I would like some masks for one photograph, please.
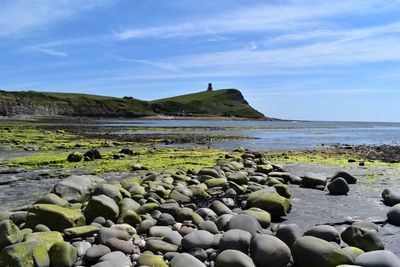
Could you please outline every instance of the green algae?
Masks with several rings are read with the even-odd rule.
[[[137,151],[137,155],[127,156],[124,158],[115,160],[112,155],[118,151],[101,151],[102,159],[91,161],[69,162],[66,160],[70,152],[42,152],[27,156],[20,156],[14,157],[5,162],[5,165],[12,167],[23,167],[27,168],[48,167],[59,167],[68,169],[77,168],[84,168],[97,173],[101,173],[115,171],[132,171],[134,165],[140,165],[149,170],[158,170],[170,168],[175,168],[179,167],[187,169],[203,166],[209,166],[214,164],[216,160],[224,156],[227,152],[222,150],[203,148],[163,148],[153,149],[144,147]]]
[[[0,148],[7,150],[12,150],[16,151],[21,150],[33,150],[50,151],[60,149],[89,148],[92,148],[106,146],[112,146],[106,140],[98,139],[89,139],[61,130],[49,130],[43,129],[40,125],[36,125],[32,123],[23,122],[22,125],[13,123],[13,124],[0,125]]]

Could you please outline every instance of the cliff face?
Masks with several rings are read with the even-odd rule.
[[[42,93],[38,92],[3,92],[0,92],[0,115],[5,116],[21,115],[64,116],[100,117],[137,117],[155,115],[147,107],[147,102],[134,99],[127,99],[87,95],[75,94]]]
[[[250,118],[264,118],[264,115],[250,107],[239,90],[232,89],[209,91],[152,101],[144,101],[132,98],[122,98],[99,96],[95,95],[56,93],[47,93],[29,91],[25,92],[12,92],[0,91],[0,116],[27,115],[54,116],[110,117],[124,117],[128,118],[149,116],[158,114],[182,116],[232,116]]]

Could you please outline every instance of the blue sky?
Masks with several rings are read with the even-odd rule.
[[[204,90],[209,82],[213,82],[215,88],[237,88],[241,90],[250,104],[268,116],[289,119],[375,121],[400,121],[400,1],[381,0],[319,1],[295,0],[291,1],[223,0],[84,0],[0,0],[0,88],[6,90],[31,90],[90,93],[114,96],[131,96],[141,99],[149,100]]]

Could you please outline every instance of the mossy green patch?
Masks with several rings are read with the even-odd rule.
[[[114,160],[113,155],[116,151],[105,150],[101,151],[102,159],[92,161],[68,162],[67,159],[69,152],[42,152],[29,156],[13,157],[4,163],[10,167],[24,167],[28,168],[45,167],[62,167],[67,169],[78,168],[84,168],[97,173],[101,173],[115,171],[132,171],[134,165],[138,164],[150,170],[157,170],[180,167],[187,169],[203,166],[207,166],[215,164],[216,160],[223,157],[226,153],[226,151],[208,148],[161,148],[153,149],[142,147],[137,155],[127,156],[122,159]]]
[[[50,250],[51,246],[56,243],[59,242],[64,241],[64,240],[60,232],[52,231],[50,232],[37,232],[29,234],[25,236],[25,241],[28,242],[32,241],[36,241],[42,244],[46,247],[47,251]]]
[[[148,266],[157,267],[166,267],[168,266],[166,262],[164,260],[162,256],[155,255],[151,254],[142,254],[138,259],[138,265]]]
[[[82,237],[86,237],[91,236],[99,231],[99,227],[90,225],[85,225],[87,226],[82,226],[64,229],[63,233],[64,233],[65,236],[69,238]]]
[[[105,146],[110,146],[105,140],[99,139],[92,139],[82,138],[81,136],[60,130],[51,130],[43,129],[43,125],[37,125],[33,123],[25,122],[22,124],[10,123],[0,126],[0,148],[8,150],[40,150],[45,151],[61,149],[90,148]]]
[[[43,224],[47,226],[52,230],[58,231],[62,231],[67,228],[85,225],[85,219],[82,213],[79,211],[51,204],[37,204],[28,209],[27,226],[31,228],[38,224]],[[51,220],[48,219],[51,218]]]

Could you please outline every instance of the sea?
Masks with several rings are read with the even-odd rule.
[[[215,141],[211,140],[205,145],[220,149],[234,149],[240,146],[256,151],[275,150],[289,150],[312,149],[324,148],[335,145],[380,145],[384,144],[393,145],[400,145],[400,123],[380,122],[349,122],[327,121],[260,121],[238,120],[193,120],[171,119],[151,120],[147,119],[113,120],[98,120],[94,121],[95,126],[114,127],[128,127],[142,126],[150,127],[146,131],[124,131],[126,132],[108,130],[107,133],[122,134],[161,134],[165,133],[172,134],[229,134],[240,135],[249,137],[252,139],[240,140],[233,140]],[[198,144],[171,144],[167,146],[198,146]],[[160,130],[159,127],[179,127],[176,129]],[[191,130],[186,130],[178,129],[187,127]]]

